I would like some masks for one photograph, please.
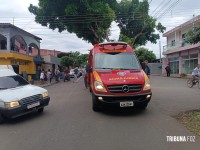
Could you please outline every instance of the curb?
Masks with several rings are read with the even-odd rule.
[[[38,86],[42,87],[46,87],[56,84],[58,82],[54,82],[50,84],[38,85]]]

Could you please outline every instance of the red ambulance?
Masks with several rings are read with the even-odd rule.
[[[146,108],[150,100],[152,95],[150,83],[149,79],[145,73],[142,69],[133,49],[126,43],[122,42],[110,42],[108,43],[103,43],[94,45],[94,48],[90,51],[88,63],[90,68],[88,78],[90,89],[92,93],[92,105],[94,111],[101,111],[104,105],[110,106],[115,105],[119,107],[137,107],[142,109]]]

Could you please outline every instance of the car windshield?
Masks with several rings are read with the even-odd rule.
[[[134,69],[139,70],[140,68],[140,66],[134,53],[114,53],[110,54],[106,53],[98,53],[100,54],[96,54],[95,59],[95,69],[122,69],[120,70],[127,69]]]
[[[6,89],[13,88],[21,86],[28,85],[29,83],[24,79],[18,75],[14,75],[16,76],[12,76],[0,77],[0,90]]]

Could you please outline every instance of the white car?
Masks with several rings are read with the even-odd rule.
[[[43,112],[45,106],[49,105],[50,98],[47,90],[30,84],[25,79],[18,75],[16,73],[9,69],[0,69],[0,123],[4,121],[4,118],[14,118],[30,113],[34,111],[38,111],[39,113]]]
[[[69,74],[71,78],[74,78],[74,69],[70,69],[70,73]]]

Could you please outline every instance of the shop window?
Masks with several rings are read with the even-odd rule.
[[[198,59],[198,54],[192,54],[191,53],[190,58],[194,58]]]
[[[183,59],[182,68],[182,72],[186,74],[191,74],[193,69],[198,65],[198,54],[192,54],[188,56],[184,56],[182,57]]]
[[[185,59],[189,59],[189,56],[187,54],[186,56],[182,56],[183,61]]]
[[[171,73],[174,74],[179,74],[179,57],[172,57],[174,58],[169,58],[169,64],[171,69]]]
[[[171,69],[171,73],[174,74],[179,74],[179,61],[172,61],[174,62],[169,62],[170,67]]]

